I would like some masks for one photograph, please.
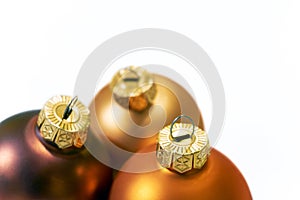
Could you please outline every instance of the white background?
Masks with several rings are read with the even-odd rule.
[[[300,1],[259,0],[245,1],[238,0],[218,1],[214,0],[202,2],[198,1],[147,1],[108,1],[104,3],[97,1],[0,1],[0,121],[19,112],[34,109],[40,109],[48,98],[56,94],[73,94],[75,80],[82,64],[89,54],[105,40],[117,34],[134,29],[150,27],[170,29],[181,33],[191,38],[204,48],[216,65],[224,84],[227,102],[226,120],[222,135],[216,147],[229,157],[239,168],[249,184],[254,199],[300,199],[300,149],[299,145],[300,81],[299,57],[300,49]]]

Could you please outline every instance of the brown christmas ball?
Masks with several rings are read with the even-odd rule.
[[[55,127],[47,122],[47,116],[41,116],[41,111],[29,111],[14,116],[0,123],[0,199],[4,200],[17,199],[27,200],[32,199],[101,199],[106,198],[111,184],[112,170],[95,159],[84,147],[80,147],[85,138],[76,138],[78,132],[74,132],[63,131],[70,129],[64,128],[54,131]],[[76,105],[72,108],[75,114],[71,114],[71,119],[67,119],[65,125],[75,126],[79,120],[75,122],[76,115],[79,115]],[[60,104],[56,106],[56,111],[61,110],[67,106]],[[55,135],[52,141],[44,139],[52,134]],[[37,126],[38,116],[40,112],[39,118],[41,127]],[[57,116],[58,118],[63,116]]]
[[[113,144],[126,151],[135,152],[147,145],[155,143],[157,137],[156,133],[167,124],[170,124],[175,117],[183,113],[192,117],[197,125],[203,129],[204,127],[200,111],[196,103],[189,93],[181,86],[168,78],[157,74],[151,74],[142,68],[138,67],[130,67],[121,70],[116,74],[111,83],[103,88],[98,92],[90,106],[91,114],[91,128],[95,135],[104,134]]]
[[[155,154],[144,163],[139,163],[137,158],[134,156],[128,160],[128,161],[117,175],[114,181],[110,194],[110,200],[147,200],[176,199],[201,200],[251,200],[252,198],[249,188],[243,176],[234,164],[224,155],[215,149],[211,149],[209,158],[205,164],[201,169],[193,169],[193,170],[183,174],[175,172],[165,168],[161,168],[156,171],[141,173],[131,173],[123,172],[132,165],[140,165],[141,168],[150,166],[159,168],[160,165],[157,161]],[[150,146],[139,152],[147,152],[155,150],[155,146]]]

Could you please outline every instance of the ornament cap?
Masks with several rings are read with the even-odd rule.
[[[181,115],[176,117],[172,123],[172,124],[165,127],[159,132],[158,139],[157,150],[156,155],[159,163],[164,167],[169,168],[176,171],[180,173],[184,173],[193,169],[200,169],[206,163],[208,156],[210,147],[208,138],[207,133],[198,127],[195,126],[193,120],[189,116]],[[185,118],[189,119],[191,123],[187,123],[177,122],[180,118]]]
[[[49,141],[57,145],[57,147],[61,149],[65,149],[71,147],[81,148],[86,141],[87,133],[90,122],[90,116],[89,109],[80,102],[77,97],[72,98],[71,96],[57,95],[48,100],[40,112],[38,117],[37,124],[40,130],[41,135],[45,141]]]
[[[153,75],[144,69],[140,67],[133,66],[129,66],[129,67],[119,70],[114,76],[111,81],[110,86],[114,96],[114,98],[121,106],[137,111],[142,111],[148,107],[152,102],[155,96],[156,92],[156,88],[154,82]]]

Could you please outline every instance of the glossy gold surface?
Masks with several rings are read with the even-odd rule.
[[[120,70],[115,74],[110,83],[110,87],[114,95],[115,101],[119,103],[123,107],[131,109],[135,111],[140,112],[144,110],[151,104],[156,93],[156,89],[153,78],[153,74],[150,73],[142,67],[130,66]]]
[[[139,96],[140,94],[147,93],[153,85],[154,83],[153,79],[153,75],[143,68],[134,66],[130,66],[122,69],[117,72],[112,79],[110,86],[114,94],[115,94],[121,97],[130,97]]]
[[[86,199],[105,199],[109,190],[111,182],[112,170],[93,158],[84,147],[80,149],[76,148],[59,149],[51,144],[44,141],[39,132],[36,124],[39,111],[31,111],[16,115],[0,123],[0,200],[9,200],[20,199],[24,200],[39,199],[73,199],[77,200]]]
[[[190,124],[184,123],[172,123],[172,125],[169,125],[160,131],[158,136],[157,151],[156,153],[158,161],[163,167],[169,168],[176,171],[180,173],[184,173],[193,169],[194,168],[200,169],[206,163],[209,151],[209,143],[207,133],[201,129]],[[171,137],[171,128],[172,130],[172,136],[176,135],[183,138],[179,141]],[[183,136],[187,136],[192,133],[191,137],[181,137]]]
[[[164,168],[162,168],[156,171],[147,173],[127,173],[120,171],[115,178],[110,194],[110,200],[154,200],[171,199],[202,200],[251,200],[252,198],[249,188],[243,176],[234,164],[225,156],[215,149],[212,149],[207,162],[202,169],[195,169],[182,175]],[[128,160],[123,169],[124,169],[131,165],[135,165],[135,156],[134,156]],[[150,157],[146,165],[158,165],[155,155],[150,160]],[[156,147],[154,146],[150,146],[142,151],[145,152],[152,150]]]
[[[171,80],[161,75],[153,74],[156,89],[156,93],[151,105],[141,112],[137,112],[128,108],[121,106],[115,101],[113,93],[108,85],[101,89],[95,97],[94,101],[90,104],[91,118],[91,128],[94,134],[105,134],[113,144],[125,150],[134,152],[150,144],[155,144],[159,130],[168,125],[179,115],[184,114],[192,117],[196,125],[197,125],[202,129],[204,129],[201,113],[196,103],[186,90],[178,84]]]
[[[90,121],[90,115],[88,108],[81,103],[81,102],[77,100],[77,97],[72,99],[72,97],[63,95],[57,95],[48,100],[41,111],[40,111],[37,123],[41,133],[41,135],[45,140],[50,141],[57,145],[57,147],[63,149],[68,148],[73,146],[78,148],[82,147],[86,140]],[[67,107],[68,107],[72,100],[73,102],[72,109],[67,119],[63,118]]]

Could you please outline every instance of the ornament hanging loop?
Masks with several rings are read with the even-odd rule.
[[[180,115],[176,117],[173,121],[170,128],[170,134],[171,138],[176,142],[179,142],[185,139],[192,138],[192,137],[194,134],[195,130],[195,126],[194,122],[192,118],[186,115]],[[174,137],[173,134],[173,127],[176,122],[180,119],[182,118],[185,118],[189,120],[191,123],[193,127],[192,132],[191,134],[187,134],[179,136]]]
[[[71,100],[67,106],[64,112],[62,119],[64,120],[68,119],[68,118],[71,114],[73,110],[74,109],[72,109],[78,100],[78,98],[76,95],[75,97],[71,99]]]
[[[138,82],[140,78],[140,77],[137,72],[130,67],[128,69],[129,72],[127,72],[128,73],[123,74],[122,78],[124,82]],[[131,73],[135,75],[135,77],[125,77],[127,76],[130,71],[130,74]]]

